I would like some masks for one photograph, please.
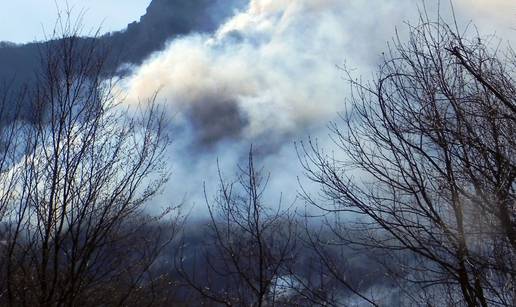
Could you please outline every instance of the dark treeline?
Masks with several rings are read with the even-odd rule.
[[[269,174],[259,166],[251,148],[246,165],[240,165],[236,177],[226,177],[220,168],[217,195],[205,195],[208,219],[190,221],[181,208],[166,204],[162,212],[151,214],[146,210],[154,196],[163,190],[171,172],[165,150],[171,145],[165,115],[153,96],[139,107],[126,106],[117,93],[116,80],[105,77],[111,64],[100,39],[79,37],[80,26],[68,20],[58,24],[58,35],[40,48],[38,69],[32,70],[35,79],[21,90],[6,83],[1,92],[1,121],[5,119],[0,136],[0,306],[459,306],[516,306],[516,233],[515,182],[516,54],[476,35],[468,35],[442,20],[432,21],[422,15],[418,25],[410,26],[408,39],[394,38],[373,80],[365,83],[348,75],[352,91],[346,99],[350,108],[329,128],[335,148],[323,148],[314,140],[298,144],[299,161],[308,179],[320,186],[320,194],[301,193],[297,201],[308,207],[283,203],[279,194],[277,203],[266,203]],[[31,122],[26,123],[21,101],[31,101]]]

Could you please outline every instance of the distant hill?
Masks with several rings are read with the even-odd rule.
[[[114,74],[121,63],[139,64],[153,52],[160,50],[169,39],[194,32],[210,32],[216,29],[219,24],[233,13],[235,9],[243,8],[249,1],[243,0],[153,0],[148,7],[145,14],[140,19],[129,24],[126,29],[106,34],[95,39],[109,50],[110,57],[107,62],[106,75]],[[34,76],[34,70],[40,62],[40,51],[46,42],[36,42],[25,44],[15,44],[8,42],[0,42],[0,84],[8,82],[18,86],[22,84],[30,84]],[[92,38],[81,38],[86,42]],[[23,112],[30,117],[30,112]]]

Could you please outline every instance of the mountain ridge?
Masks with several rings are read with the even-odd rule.
[[[104,34],[97,37],[81,37],[80,41],[85,44],[94,40],[110,52],[105,65],[105,75],[123,74],[128,72],[119,69],[122,64],[139,65],[151,54],[164,48],[167,41],[174,38],[196,32],[208,33],[213,31],[236,10],[244,8],[248,1],[244,0],[153,0],[139,20],[129,23],[125,29]],[[8,86],[16,90],[23,85],[29,85],[33,82],[36,70],[40,63],[40,53],[49,41],[18,44],[7,42],[0,42],[0,88]],[[31,105],[26,103],[22,107],[21,118],[31,121]]]

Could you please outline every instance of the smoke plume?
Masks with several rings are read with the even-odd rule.
[[[326,134],[322,128],[346,109],[347,84],[343,79],[343,72],[338,66],[344,66],[357,77],[370,77],[396,28],[403,37],[404,21],[417,23],[418,10],[426,8],[430,14],[438,16],[437,1],[416,2],[408,0],[373,0],[369,1],[349,0],[251,0],[246,9],[239,11],[212,34],[188,35],[171,41],[166,49],[151,56],[124,82],[129,102],[134,102],[151,95],[156,89],[160,89],[159,96],[170,113],[170,120],[176,128],[174,133],[178,141],[171,158],[179,175],[199,174],[192,189],[197,190],[203,179],[209,181],[218,156],[225,163],[234,163],[244,156],[249,145],[253,143],[256,149],[267,161],[267,168],[278,166],[282,172],[271,169],[275,176],[281,178],[273,184],[275,188],[295,188],[299,168],[292,142],[305,136]],[[457,18],[462,25],[478,13],[478,8],[496,6],[505,7],[505,1],[475,1],[475,6],[466,8],[466,0],[456,1]],[[450,15],[448,5],[441,6],[442,15]],[[491,14],[501,14],[494,9],[490,9]],[[505,22],[500,28],[508,27]],[[486,18],[480,18],[482,24]]]

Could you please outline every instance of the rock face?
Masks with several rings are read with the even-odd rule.
[[[194,32],[212,32],[216,27],[233,13],[235,9],[243,8],[249,0],[153,0],[148,7],[145,14],[137,21],[130,23],[127,28],[121,31],[109,33],[97,38],[98,42],[109,50],[110,57],[107,62],[105,75],[124,74],[118,68],[122,63],[139,64],[153,52],[162,49],[167,41],[172,38]],[[0,91],[2,84],[8,83],[15,87],[24,84],[30,84],[34,78],[35,68],[40,64],[40,50],[45,47],[46,42],[19,45],[3,42],[0,46]],[[30,120],[30,105],[27,105],[25,115],[26,119]],[[84,42],[91,42],[91,38],[83,38]]]
[[[139,63],[152,52],[161,49],[167,40],[179,35],[184,35],[193,32],[208,32],[212,31],[226,18],[232,13],[234,9],[243,7],[245,2],[242,0],[153,0],[147,9],[146,14],[141,17],[139,21],[129,24],[126,31],[116,32],[105,38],[107,45],[109,45],[115,50],[126,50],[126,53],[121,55],[123,62]]]

